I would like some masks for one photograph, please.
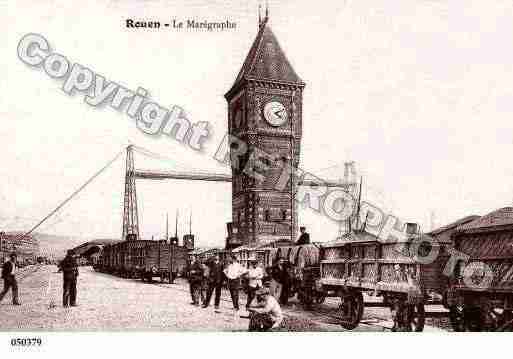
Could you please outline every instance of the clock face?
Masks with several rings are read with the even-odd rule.
[[[282,103],[276,101],[272,101],[267,103],[264,107],[264,116],[266,120],[270,125],[275,126],[280,126],[286,122],[288,116],[287,111],[285,107]]]

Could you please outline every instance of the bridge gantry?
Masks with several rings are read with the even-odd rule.
[[[130,144],[127,148],[124,203],[123,228],[123,240],[130,238],[134,239],[139,238],[139,225],[137,204],[136,183],[135,179],[158,180],[167,180],[171,179],[178,180],[198,181],[221,182],[232,182],[232,176],[229,174],[204,172],[198,171],[167,171],[145,170],[139,170],[135,168],[133,152],[135,150],[143,155],[147,155],[151,152]],[[356,182],[340,181],[327,181],[320,179],[301,179],[296,183],[301,186],[309,186],[314,188],[320,186],[335,188],[342,188],[346,191],[348,191],[356,186]]]

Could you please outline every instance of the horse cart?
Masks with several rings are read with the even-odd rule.
[[[341,297],[337,315],[343,328],[351,330],[357,327],[363,315],[364,309],[364,293],[383,298],[379,305],[390,308],[394,324],[392,331],[422,331],[425,323],[425,304],[442,298],[449,279],[442,273],[448,257],[447,243],[431,242],[419,234],[416,229],[410,231],[407,239],[400,242],[393,240],[384,241],[377,237],[364,231],[351,232],[333,242],[322,245],[320,252],[320,282],[322,289],[327,295]],[[426,261],[426,256],[434,251],[438,254],[434,260]]]

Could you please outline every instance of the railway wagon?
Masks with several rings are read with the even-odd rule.
[[[161,281],[170,280],[170,273],[172,273],[172,279],[176,278],[178,275],[182,275],[185,270],[188,259],[188,250],[182,246],[172,245],[165,241],[137,240],[125,241],[105,246],[103,249],[98,262],[98,268],[100,271],[129,278],[139,278],[150,281],[155,277],[159,277]]]
[[[172,245],[164,241],[148,241],[142,250],[141,256],[142,260],[142,264],[140,267],[140,277],[144,280],[152,281],[153,277],[159,277],[161,281],[168,280],[171,282],[180,275],[183,275],[186,269],[189,258],[188,249],[182,246]],[[170,273],[172,276],[170,279]]]
[[[322,245],[320,253],[320,282],[324,292],[341,298],[337,315],[343,327],[350,330],[356,328],[362,317],[364,309],[363,292],[383,298],[381,305],[390,309],[394,323],[392,331],[422,331],[425,323],[425,304],[440,302],[447,287],[449,278],[443,274],[449,255],[449,243],[434,242],[419,234],[417,227],[412,224],[407,224],[407,240],[400,241],[383,240],[365,231],[354,231],[333,242]]]
[[[450,320],[455,331],[513,331],[513,207],[505,207],[497,210],[473,221],[458,227],[452,236],[459,261],[455,267],[454,274],[447,292],[447,306],[450,311]]]

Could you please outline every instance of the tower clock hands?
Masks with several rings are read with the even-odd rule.
[[[274,112],[274,114],[278,117],[283,120],[282,114],[284,111],[284,109],[280,109]]]
[[[285,107],[281,103],[276,101],[272,101],[267,103],[264,107],[263,112],[265,118],[270,125],[275,127],[280,126],[287,120],[287,111]]]

